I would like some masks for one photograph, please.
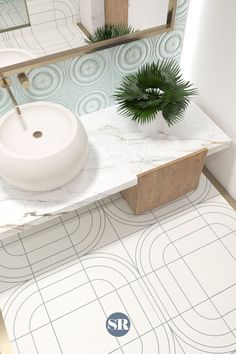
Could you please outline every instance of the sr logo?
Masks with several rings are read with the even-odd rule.
[[[107,331],[113,336],[117,337],[121,337],[125,335],[129,332],[131,324],[129,319],[125,314],[117,312],[112,314],[107,318],[106,325]]]

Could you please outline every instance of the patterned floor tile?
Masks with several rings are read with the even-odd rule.
[[[235,354],[236,348],[236,214],[204,176],[197,191],[144,215],[136,216],[132,213],[120,194],[106,198],[99,202],[84,208],[64,215],[48,224],[36,228],[33,233],[28,232],[0,243],[0,304],[12,344],[14,354],[110,354]],[[120,312],[127,315],[131,322],[130,331],[123,337],[111,336],[106,327],[106,320],[110,314]]]
[[[27,258],[21,243],[18,238],[18,242],[17,240],[9,244],[3,245],[0,248],[0,293],[6,290],[16,286],[19,284],[32,278],[32,272]]]
[[[192,208],[192,205],[190,201],[187,197],[182,197],[172,202],[162,206],[153,210],[153,213],[157,219],[160,223],[160,224],[164,224],[169,221],[174,219],[177,217],[178,219],[180,215],[184,215],[189,208]]]
[[[117,240],[118,238],[108,218],[101,207],[97,207],[87,212],[80,214],[76,212],[76,216],[75,217],[62,222],[66,231],[66,232],[70,239],[77,254],[80,256],[96,249],[103,247],[107,244],[111,243]]]
[[[156,222],[155,216],[150,212],[142,215],[136,216],[131,210],[123,198],[119,198],[111,201],[110,203],[103,205],[103,209],[114,228],[118,236],[121,238],[133,233],[146,227],[151,225]]]
[[[52,226],[46,227],[35,233],[22,238],[22,245],[27,255],[28,261],[32,270],[34,274],[42,273],[69,261],[72,259],[77,257],[76,253],[66,232],[62,223],[60,222]]]
[[[214,197],[219,195],[219,193],[215,187],[213,185],[206,177],[206,176],[202,174],[200,179],[200,183],[198,188],[197,189],[197,190],[192,192],[187,195],[192,204],[197,205],[195,204],[203,203],[203,202],[213,198]]]

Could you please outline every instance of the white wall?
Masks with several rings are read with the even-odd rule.
[[[81,23],[90,33],[94,32],[92,30],[92,5],[91,0],[79,0],[80,18]]]
[[[142,30],[166,24],[168,10],[169,0],[129,0],[128,14],[129,24],[136,29]],[[101,26],[105,23],[105,19],[104,0],[79,0],[80,17],[82,25],[91,33],[93,33],[97,27]]]
[[[191,80],[199,89],[200,95],[196,100],[199,105],[231,138],[233,142],[231,148],[207,159],[207,166],[216,177],[224,186],[232,196],[236,199],[236,0],[191,0],[188,20],[182,58],[182,66],[185,76]]]
[[[104,0],[79,0],[80,16],[80,20],[82,25],[86,28],[88,32],[93,33],[96,29],[98,27],[102,26],[105,22],[105,21]]]
[[[93,31],[94,31],[99,27],[105,24],[105,11],[104,0],[92,0],[92,5],[93,3],[92,10],[92,21]]]
[[[169,0],[129,0],[128,16],[129,20],[129,24],[133,26],[136,29],[142,30],[166,24],[168,10]]]

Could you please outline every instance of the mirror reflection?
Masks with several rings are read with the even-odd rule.
[[[88,17],[88,12],[83,11],[83,6],[87,7],[87,2],[85,6],[84,1],[81,1],[81,21],[80,26],[86,31],[89,38],[88,43],[92,43],[111,38],[128,34],[132,34],[139,31],[147,30],[154,27],[161,26],[166,24],[169,5],[169,0],[146,0],[145,3],[141,0],[104,0],[102,5],[99,11],[97,11],[97,5],[91,3],[90,10],[91,12]]]
[[[83,54],[100,49],[155,35],[173,29],[176,4],[176,0],[75,0],[71,1],[67,0],[56,1],[52,0],[0,0],[0,43],[0,68],[19,63],[23,63],[31,58],[43,58],[57,53],[59,57],[53,58],[54,62],[58,60],[68,51],[66,56],[75,55],[74,49],[78,49],[77,55]],[[96,43],[91,50],[89,45]],[[110,39],[107,45],[104,41]],[[25,52],[19,53],[19,49]],[[13,51],[9,52],[10,47]],[[24,58],[27,53],[27,59]],[[29,26],[24,28],[21,26]]]
[[[0,0],[0,32],[2,32],[12,30],[18,28],[24,27],[30,25],[29,20],[26,3],[25,0]]]
[[[169,2],[169,0],[119,0],[121,1],[113,0],[105,0],[105,23],[123,23],[131,25],[132,27],[140,30],[144,30],[149,29],[153,27],[160,26],[166,24]]]

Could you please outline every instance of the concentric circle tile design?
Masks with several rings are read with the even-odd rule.
[[[181,21],[185,20],[185,19],[187,15],[189,3],[189,0],[178,0],[178,4],[176,17],[176,21],[177,23]]]
[[[39,100],[48,99],[55,96],[62,90],[64,83],[65,77],[59,66],[60,65],[52,64],[45,67],[42,67],[38,69],[34,69],[29,73],[30,87],[28,91],[24,90],[23,94],[28,97]]]
[[[10,110],[11,104],[11,102],[9,97],[7,93],[7,92],[0,88],[0,113],[4,114],[5,113],[6,113],[9,108]]]
[[[68,71],[70,80],[76,85],[81,86],[89,86],[95,84],[99,79],[100,81],[109,69],[110,65],[109,59],[104,50],[102,53],[96,53],[77,58],[71,60],[70,64],[68,66]]]
[[[68,93],[74,97],[78,91],[78,104],[75,109],[81,114],[89,113],[114,104],[114,100],[110,97],[123,76],[135,71],[141,66],[152,60],[159,60],[172,58],[179,60],[181,53],[185,23],[189,0],[179,0],[177,10],[175,31],[169,33],[123,45],[96,53],[87,55],[60,63],[32,70],[29,76],[32,83],[31,87],[29,91],[23,90],[19,83],[17,85],[17,95],[19,98],[19,102],[29,102],[32,100],[49,100],[53,98],[54,102],[62,102],[63,98],[68,102]],[[66,23],[74,22],[78,13],[78,6],[74,0],[70,0],[69,3],[64,0],[55,2],[54,7],[49,11],[55,12],[53,18]],[[52,46],[54,51],[58,51],[58,44],[52,40],[52,44],[48,47],[48,38],[45,39],[45,43],[41,46],[37,39],[37,33],[32,31],[29,44],[23,39],[25,48],[30,50],[38,55],[48,54],[53,52],[47,52]],[[69,42],[72,41],[74,46],[81,45],[75,32],[71,30],[61,33],[61,40],[65,42],[62,49],[68,48]],[[5,37],[3,33],[4,40],[9,46],[9,42],[13,46],[17,47],[21,44],[14,35]],[[4,101],[1,106],[0,111],[4,113],[9,109],[8,103]],[[81,90],[86,87],[92,89],[91,98],[89,98],[90,92],[86,93],[82,92],[83,96],[81,101]],[[30,13],[34,11],[34,1],[30,6]],[[82,108],[77,108],[79,104]],[[37,17],[36,22],[40,19]]]
[[[109,104],[109,97],[107,93],[101,90],[100,91],[96,90],[91,90],[85,94],[81,97],[78,98],[78,100],[75,105],[75,112],[80,115],[85,115],[104,108],[108,106]]]
[[[148,38],[144,40],[138,41],[127,44],[120,46],[115,49],[113,57],[114,61],[114,67],[116,71],[122,74],[127,74],[132,72],[144,64],[149,60],[152,53],[152,49],[151,42]]]
[[[182,42],[184,33],[184,29],[180,26],[178,26],[173,32],[169,32],[161,36],[156,38],[154,46],[154,57],[156,60],[169,59],[177,56],[180,55],[182,47]]]

